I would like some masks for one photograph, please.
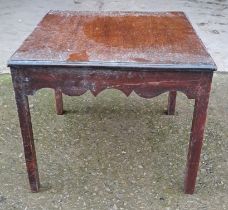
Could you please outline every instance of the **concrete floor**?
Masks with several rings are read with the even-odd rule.
[[[103,92],[96,98],[89,93],[79,97],[64,97],[65,116],[56,116],[54,108],[53,91],[46,89],[38,91],[34,96],[30,97],[30,103],[33,125],[42,189],[40,193],[30,193],[25,166],[21,139],[10,75],[0,75],[0,194],[0,210],[17,209],[37,210],[44,209],[49,210],[56,209],[101,210],[134,209],[156,210],[163,209],[177,209],[181,210],[208,209],[224,210],[228,209],[228,119],[227,93],[228,85],[228,74],[215,74],[214,79],[208,114],[208,121],[205,136],[205,140],[201,157],[201,163],[195,195],[183,195],[183,180],[193,107],[193,101],[187,99],[185,95],[178,93],[177,108],[177,115],[168,117],[164,112],[167,102],[167,93],[150,100],[143,99],[134,94],[128,98],[118,91],[108,90]]]
[[[210,52],[216,63],[219,71],[228,71],[228,4],[228,0],[166,0],[154,1],[156,0],[130,0],[126,1],[120,0],[70,0],[66,1],[56,0],[7,0],[0,0],[0,73],[5,72],[9,72],[9,69],[6,67],[6,63],[11,54],[17,49],[22,42],[31,32],[35,26],[46,13],[51,9],[68,10],[99,10],[142,11],[174,11],[172,10],[185,11],[192,22],[194,27],[205,44],[209,52]]]

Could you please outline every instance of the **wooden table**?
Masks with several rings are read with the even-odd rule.
[[[195,99],[195,105],[187,161],[184,190],[191,195],[194,191],[200,157],[212,78],[216,66],[183,12],[144,13],[140,12],[96,12],[50,11],[43,19],[15,53],[8,62],[8,67],[10,65],[23,141],[26,164],[31,190],[37,192],[40,186],[34,141],[28,99],[28,95],[32,95],[41,88],[51,88],[55,90],[56,106],[57,114],[63,114],[62,93],[71,96],[80,96],[88,90],[95,96],[103,90],[111,88],[117,89],[123,92],[128,96],[133,91],[143,98],[151,98],[165,92],[169,91],[168,108],[168,114],[175,114],[176,91],[180,91],[186,94],[189,99]]]

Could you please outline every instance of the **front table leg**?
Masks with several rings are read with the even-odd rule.
[[[20,122],[21,132],[23,140],[24,152],[26,164],[28,175],[31,191],[36,192],[38,192],[40,186],[38,170],[36,156],[32,127],[31,120],[30,111],[29,107],[28,96],[22,93],[18,90],[15,87],[15,94],[18,112],[19,120]]]
[[[188,152],[187,161],[185,180],[184,191],[188,194],[193,194],[195,187],[196,180],[198,168],[199,168],[200,157],[203,140],[205,125],[207,114],[207,110],[209,98],[209,93],[206,93],[205,95],[199,96],[195,99],[195,105],[193,117],[191,133]]]

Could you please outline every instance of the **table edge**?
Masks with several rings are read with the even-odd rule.
[[[9,60],[7,64],[8,67],[17,67],[30,66],[37,67],[35,66],[44,67],[50,66],[63,67],[86,67],[91,68],[95,67],[110,68],[131,68],[129,69],[135,68],[140,69],[161,70],[163,69],[168,70],[182,70],[197,71],[201,70],[208,71],[216,71],[218,67],[214,64],[157,64],[141,63],[119,62],[78,62],[52,61],[31,61],[33,60],[28,61],[14,60]]]

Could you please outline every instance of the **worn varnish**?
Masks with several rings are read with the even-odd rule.
[[[202,67],[207,68],[215,68],[214,63],[183,12],[150,13],[128,12],[108,12],[96,13],[92,12],[52,11],[46,15],[33,32],[25,41],[16,53],[14,54],[9,63],[14,63],[18,60],[28,64],[69,64],[69,63],[86,65],[109,66],[114,62],[118,62],[118,66],[134,66],[135,63],[144,64],[148,67],[173,68],[197,68]]]
[[[152,98],[164,92],[169,92],[167,115],[171,115],[175,113],[177,91],[181,91],[190,99],[195,99],[195,104],[187,160],[184,189],[185,193],[191,194],[194,192],[201,151],[206,120],[209,97],[213,72],[217,68],[183,13],[179,12],[157,13],[101,12],[103,13],[86,12],[50,11],[33,32],[11,58],[8,64],[11,70],[22,136],[26,163],[31,191],[39,192],[40,183],[29,106],[28,95],[32,95],[38,90],[44,88],[54,88],[56,103],[56,111],[58,115],[64,114],[62,94],[73,96],[79,96],[90,90],[94,96],[107,89],[116,89],[122,91],[127,97],[133,92],[144,98]]]

